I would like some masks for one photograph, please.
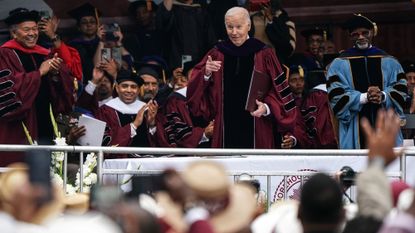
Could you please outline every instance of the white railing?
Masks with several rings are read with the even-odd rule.
[[[80,177],[83,177],[83,153],[94,152],[98,153],[97,160],[97,169],[98,183],[102,183],[104,174],[152,174],[161,172],[159,171],[146,171],[119,169],[104,169],[103,164],[104,154],[131,154],[154,155],[170,155],[172,154],[198,156],[219,156],[242,155],[282,156],[367,156],[367,150],[305,150],[301,149],[297,150],[275,149],[272,150],[268,149],[201,149],[179,148],[144,148],[122,147],[99,147],[77,146],[47,146],[39,145],[35,146],[25,145],[0,145],[0,151],[17,152],[22,152],[34,150],[61,151],[65,153],[63,174],[64,188],[66,188],[67,180],[67,161],[68,153],[80,153]],[[400,158],[399,169],[399,173],[390,176],[397,177],[405,181],[406,179],[406,156],[415,156],[415,148],[407,148]],[[309,172],[300,172],[280,171],[268,172],[264,173],[259,171],[257,172],[250,172],[250,175],[261,176],[266,176],[269,184],[269,177],[278,175],[283,176],[294,175],[305,176],[309,175]],[[245,171],[228,171],[229,175],[237,176]],[[80,190],[83,191],[83,182],[80,182]],[[0,168],[0,172],[8,169],[6,168]],[[396,152],[401,151],[401,148],[396,148]]]

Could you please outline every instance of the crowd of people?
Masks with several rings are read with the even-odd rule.
[[[107,126],[103,138],[102,146],[248,148],[357,149],[366,147],[359,121],[364,116],[374,125],[378,109],[393,109],[403,119],[404,113],[412,112],[413,92],[411,76],[415,65],[408,60],[403,70],[398,60],[372,44],[378,26],[364,15],[353,14],[344,25],[354,46],[339,53],[329,39],[327,30],[317,27],[302,31],[307,43],[307,51],[296,53],[296,28],[278,1],[263,3],[248,1],[242,6],[232,6],[224,13],[221,27],[212,22],[212,8],[217,2],[206,5],[190,1],[165,0],[158,5],[151,1],[140,0],[130,3],[129,10],[136,23],[135,31],[124,36],[118,23],[100,24],[100,11],[88,2],[67,12],[76,20],[80,35],[65,42],[58,34],[59,19],[22,8],[12,10],[4,21],[9,27],[11,39],[1,46],[1,123],[0,144],[51,144],[54,138],[52,117],[70,116],[70,124],[63,122],[61,135],[67,139],[68,144],[75,144],[86,132],[85,128],[76,124],[76,116],[86,114],[105,122]],[[22,159],[18,154],[2,153],[1,165]],[[402,145],[402,135],[398,134],[396,145]],[[140,155],[115,155],[115,157],[128,157]],[[407,76],[409,81],[409,93],[407,86]]]
[[[267,207],[267,202],[259,183],[248,174],[243,174],[232,183],[224,167],[211,160],[199,160],[188,164],[182,172],[171,169],[165,170],[162,174],[154,176],[140,176],[132,178],[132,190],[124,194],[117,186],[94,186],[90,194],[80,193],[65,196],[60,187],[46,179],[40,179],[41,174],[49,174],[48,162],[45,167],[39,162],[51,160],[47,151],[30,154],[29,164],[15,163],[9,166],[9,170],[0,175],[0,224],[4,233],[59,232],[72,232],[145,233],[180,232],[205,233],[240,233],[244,232],[263,233],[306,233],[319,232],[336,233],[340,232],[385,233],[408,233],[415,232],[415,190],[400,180],[391,181],[386,175],[385,168],[397,158],[401,152],[394,152],[395,139],[400,130],[400,119],[392,109],[388,111],[379,110],[375,129],[366,117],[362,119],[361,125],[367,141],[368,151],[368,166],[352,180],[356,186],[356,197],[345,196],[345,187],[340,174],[334,177],[321,173],[316,173],[304,181],[298,200],[280,200]]]

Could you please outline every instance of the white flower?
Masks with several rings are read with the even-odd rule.
[[[90,191],[90,186],[83,186],[83,193],[89,193]]]
[[[52,178],[52,182],[59,186],[60,187],[64,186],[63,185],[63,180],[61,176],[55,173],[54,173]]]
[[[56,137],[58,138],[54,139],[55,144],[59,146],[63,146],[67,145],[66,143],[66,139],[63,137]]]
[[[97,182],[97,174],[95,173],[91,173],[89,176],[90,180],[91,178],[91,183],[94,184],[98,183]]]
[[[88,186],[92,184],[92,181],[89,176],[87,178],[86,176],[83,180],[84,185],[87,185]]]
[[[73,185],[67,184],[66,187],[66,192],[68,195],[72,195],[76,193],[76,191],[75,187],[71,186]]]
[[[64,153],[62,152],[53,152],[53,155],[56,155],[52,157],[54,157],[54,160],[58,162],[62,162],[64,159]]]

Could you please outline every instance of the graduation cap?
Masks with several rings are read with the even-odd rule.
[[[132,81],[136,83],[137,83],[138,86],[140,86],[144,83],[141,77],[135,72],[133,72],[129,70],[122,69],[118,72],[116,80],[118,84],[119,84],[125,81]]]
[[[86,3],[69,11],[68,12],[68,13],[71,17],[76,19],[78,23],[82,17],[89,16],[95,17],[98,21],[99,14],[100,14],[94,6],[89,3]]]
[[[324,29],[319,27],[315,27],[313,28],[307,29],[302,31],[301,34],[301,35],[307,39],[308,38],[312,35],[319,35],[323,37],[325,41],[327,38],[327,30]]]
[[[412,61],[407,60],[402,62],[402,66],[404,70],[405,73],[415,72],[415,63]]]
[[[17,24],[28,21],[32,21],[37,22],[40,20],[39,12],[34,10],[30,11],[28,9],[24,8],[17,8],[9,12],[9,16],[3,21],[9,26]]]
[[[288,69],[288,77],[292,74],[297,74],[297,73],[302,77],[304,78],[305,76],[305,70],[303,66],[299,65],[291,65]]]
[[[137,76],[141,77],[141,75],[149,75],[157,79],[158,80],[162,80],[163,78],[162,72],[162,68],[160,65],[147,63],[140,62],[136,62],[135,64],[134,62],[134,71],[132,72],[135,72]]]
[[[146,7],[147,11],[156,11],[158,7],[156,3],[153,2],[155,1],[149,0],[136,0],[138,1],[131,2],[129,5],[128,9],[131,15],[135,15],[136,13],[136,9],[139,7]]]
[[[378,31],[378,28],[375,22],[372,21],[368,18],[360,14],[353,14],[353,16],[346,21],[343,26],[343,28],[349,31],[349,33],[350,33],[357,28],[362,28],[373,29],[374,31],[374,36],[376,36]]]
[[[155,64],[160,66],[161,70],[160,75],[161,73],[160,79],[162,79],[165,84],[166,82],[166,76],[169,76],[169,68],[166,61],[161,57],[156,55],[152,55],[148,56],[144,56],[141,61],[143,63],[151,64]]]

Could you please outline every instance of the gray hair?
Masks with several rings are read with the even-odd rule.
[[[243,16],[248,23],[250,25],[251,25],[251,21],[249,13],[245,8],[241,7],[231,7],[226,13],[224,18],[225,18],[226,21],[226,17],[238,15]]]

